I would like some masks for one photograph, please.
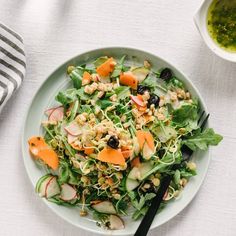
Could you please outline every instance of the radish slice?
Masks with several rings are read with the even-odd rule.
[[[77,197],[77,193],[76,191],[71,185],[67,184],[62,184],[61,187],[61,191],[60,198],[65,201],[70,201],[76,198]]]
[[[38,193],[40,197],[45,197],[45,195],[46,187],[48,183],[53,177],[52,175],[47,175],[49,174],[42,176],[38,181],[35,188],[36,192]]]
[[[49,117],[54,110],[59,108],[63,106],[59,106],[57,107],[50,108],[46,110],[45,109],[45,114]]]
[[[163,198],[163,200],[166,200],[168,196],[168,190],[167,190],[164,195]]]
[[[57,182],[57,178],[53,176],[48,182],[46,185],[45,193],[45,197],[48,198],[50,198],[60,193],[60,188]]]
[[[45,113],[48,117],[52,114],[51,113],[56,109],[54,108],[50,108],[46,110]]]
[[[110,226],[109,224],[109,229],[114,230],[120,230],[125,228],[124,223],[124,222],[119,216],[115,215],[110,215],[109,218]]]
[[[63,119],[64,115],[64,108],[62,107],[57,107],[59,108],[55,108],[51,113],[49,117],[49,121],[61,121]]]
[[[130,95],[131,100],[137,105],[141,107],[145,107],[145,106],[144,102],[140,100],[137,96]]]
[[[77,140],[78,136],[74,136],[70,134],[68,134],[67,139],[69,144],[70,144]]]
[[[73,136],[77,136],[81,134],[82,134],[82,132],[81,128],[76,121],[71,122],[68,126],[67,126],[64,128],[68,133],[69,134]]]
[[[102,202],[95,204],[92,205],[92,208],[98,212],[108,214],[116,214],[116,211],[113,205],[110,201],[102,201]]]

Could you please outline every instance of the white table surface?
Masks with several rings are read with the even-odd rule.
[[[202,41],[193,23],[193,16],[202,0],[131,0],[127,1],[117,0],[42,0],[38,1],[28,0],[0,0],[0,20],[14,29],[23,36],[27,58],[27,72],[25,80],[22,86],[15,96],[10,100],[0,115],[0,217],[0,235],[43,235],[47,236],[62,235],[81,235],[88,236],[95,235],[70,225],[51,212],[41,200],[37,197],[24,169],[21,152],[21,133],[25,114],[31,100],[37,89],[51,71],[70,57],[90,49],[114,45],[135,47],[147,50],[167,59],[188,75],[201,92],[211,113],[211,126],[224,136],[224,140],[219,147],[213,148],[211,153],[212,159],[207,177],[197,196],[188,207],[172,220],[160,227],[152,231],[149,235],[187,236],[236,235],[236,183],[236,158],[235,154],[236,140],[236,65],[225,61],[212,54]]]

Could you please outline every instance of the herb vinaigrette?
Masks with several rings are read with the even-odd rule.
[[[236,52],[236,0],[213,0],[213,1],[209,8],[207,18],[207,25],[209,33],[212,38],[219,46],[228,51],[232,52]]]

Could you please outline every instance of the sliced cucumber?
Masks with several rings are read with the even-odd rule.
[[[139,168],[140,172],[140,179],[138,180],[142,180],[143,178],[146,174],[148,172],[153,168],[153,166],[150,161],[149,162],[145,162],[141,164]]]
[[[150,160],[150,158],[154,155],[155,151],[150,148],[147,142],[145,142],[143,146],[142,153],[142,157],[146,160]]]
[[[151,163],[152,162],[144,162],[139,165],[139,167],[133,167],[128,176],[126,180],[126,189],[128,192],[133,190],[137,187],[139,186],[141,180],[142,180],[146,173],[148,173],[153,167]]]
[[[101,213],[110,214],[116,214],[116,211],[113,205],[110,201],[103,201],[96,204],[93,204],[91,207],[96,211]]]
[[[139,181],[128,178],[126,180],[126,190],[129,192],[133,190],[138,187],[140,183],[139,182]]]
[[[130,179],[135,180],[140,179],[140,171],[138,167],[133,167],[131,171],[129,172],[128,177]]]
[[[77,193],[75,189],[70,185],[65,183],[66,184],[62,184],[61,187],[61,189],[60,198],[65,201],[70,201],[76,198],[77,197]]]
[[[59,185],[57,181],[57,179],[54,175],[48,182],[46,185],[45,193],[45,197],[48,198],[50,198],[54,196],[59,194],[60,193],[60,189]]]
[[[110,215],[109,218],[109,224],[110,222],[109,227],[109,229],[114,230],[120,230],[125,228],[124,223],[124,222],[119,216],[115,215]]]
[[[136,67],[138,68],[134,68],[132,71],[133,74],[135,75],[139,82],[141,82],[146,78],[149,73],[149,69],[148,69],[144,67]]]
[[[177,136],[177,134],[175,130],[175,129],[170,126],[164,126],[162,127],[157,127],[155,131],[156,134],[160,141],[160,142],[165,143],[172,138]]]
[[[39,196],[42,197],[46,197],[46,190],[49,183],[49,182],[55,177],[51,176],[47,178],[43,181],[42,182],[39,187],[38,190]]]
[[[127,178],[133,180],[138,180],[138,181],[142,179],[145,174],[150,171],[153,167],[151,163],[152,162],[144,162],[139,165],[139,167],[133,167],[132,169],[129,173]]]
[[[43,176],[37,181],[36,185],[35,190],[38,194],[40,191],[41,186],[42,188],[42,183],[46,181],[47,182],[46,180],[48,180],[53,177],[52,175],[48,174],[47,174]],[[45,191],[44,192],[45,194]]]

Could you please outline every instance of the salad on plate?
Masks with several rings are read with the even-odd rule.
[[[45,117],[42,123],[43,135],[30,137],[28,141],[30,151],[36,163],[46,170],[47,174],[43,175],[36,184],[36,192],[42,197],[53,203],[67,207],[78,207],[78,213],[81,217],[85,217],[89,214],[93,216],[99,226],[113,230],[123,229],[126,225],[121,216],[131,215],[133,220],[137,220],[145,214],[161,183],[164,176],[171,173],[174,177],[163,199],[161,210],[169,201],[173,201],[180,196],[189,179],[197,174],[196,165],[193,161],[183,162],[181,147],[184,145],[194,151],[198,149],[205,150],[211,145],[216,145],[223,139],[210,128],[201,131],[198,124],[201,109],[198,99],[192,96],[181,80],[176,77],[170,68],[162,68],[155,72],[147,59],[142,66],[128,63],[125,56],[118,60],[111,57],[103,56],[95,60],[93,64],[68,66],[67,73],[72,82],[73,86],[65,91],[59,91],[55,99],[59,105],[51,107],[45,110]],[[171,166],[182,163],[177,170],[173,170]]]

